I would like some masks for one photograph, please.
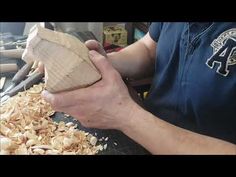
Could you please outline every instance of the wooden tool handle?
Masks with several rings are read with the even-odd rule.
[[[26,76],[28,73],[29,75],[29,71],[30,71],[33,64],[33,62],[31,62],[26,64],[15,74],[15,75],[12,80],[12,82],[16,83],[17,84],[23,80]]]
[[[11,49],[9,50],[0,50],[0,56],[4,57],[13,58],[17,58],[21,59],[22,57],[22,55],[24,51],[24,49]]]
[[[35,84],[38,84],[36,83],[40,82],[44,75],[43,73],[34,73],[33,75],[29,77],[25,80],[23,81],[7,93],[7,95],[12,96],[16,95],[18,92],[23,91],[25,90],[23,89],[27,89],[31,87]]]
[[[18,67],[16,63],[11,63],[13,64],[0,64],[0,73],[1,73],[16,72],[18,69]]]

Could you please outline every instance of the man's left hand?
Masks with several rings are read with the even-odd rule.
[[[137,104],[132,100],[129,94],[128,90],[121,77],[119,73],[113,68],[111,64],[106,57],[93,50],[92,49],[89,53],[90,58],[94,64],[100,72],[102,76],[101,80],[89,87],[75,90],[52,94],[47,91],[43,91],[42,95],[45,100],[50,103],[54,110],[66,113],[70,115],[79,120],[82,125],[86,127],[106,129],[115,129],[122,130],[131,121],[132,115],[136,108],[137,108]]]

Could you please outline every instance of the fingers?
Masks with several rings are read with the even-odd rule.
[[[103,47],[98,41],[94,40],[89,40],[85,42],[85,44],[89,50],[94,50],[101,54],[102,55],[106,57],[107,55]]]
[[[83,116],[83,111],[81,111],[81,109],[83,110],[83,108],[79,105],[78,104],[72,105],[70,103],[67,105],[66,106],[64,100],[61,100],[61,97],[57,95],[48,93],[45,90],[42,94],[43,98],[50,104],[54,111],[61,112],[68,114],[79,120],[80,117],[81,119],[85,116]],[[68,103],[67,101],[66,103]]]
[[[42,94],[42,96],[45,100],[46,101],[51,104],[52,107],[57,110],[61,110],[62,107],[69,107],[69,106],[74,104],[75,95],[74,94],[72,98],[71,92],[67,92],[57,93],[53,94],[47,91],[43,91]]]
[[[38,69],[40,73],[44,73],[44,64],[41,62],[39,62],[38,67]]]
[[[94,93],[91,97],[92,99],[89,98],[91,94],[91,91],[89,95],[88,96],[88,92],[84,93],[78,92],[81,90],[76,90],[78,91],[63,92],[56,94],[52,94],[47,91],[43,91],[42,93],[42,97],[50,104],[55,111],[62,112],[66,113],[72,116],[77,119],[82,123],[87,120],[85,115],[89,113],[89,111],[85,105],[89,105],[96,100],[96,96],[94,96]]]
[[[96,87],[91,87],[76,89],[77,90],[68,91],[57,93],[52,94],[47,91],[42,91],[42,96],[45,100],[51,104],[53,108],[57,110],[61,110],[62,108],[69,107],[74,105],[87,104],[87,102],[96,99],[97,96]],[[114,71],[114,69],[107,59],[96,51],[93,50],[89,52],[91,60],[101,73],[102,75],[103,81],[108,81],[113,80],[112,78]],[[45,74],[47,75],[47,71]]]
[[[44,100],[51,104],[51,105],[55,110],[59,110],[62,111],[62,109],[68,107],[80,104],[83,104],[87,102],[86,100],[91,100],[89,99],[90,95],[92,98],[94,94],[89,88],[89,90],[86,88],[83,88],[79,89],[71,91],[67,91],[53,94],[45,90],[42,92],[42,96]],[[90,93],[89,95],[87,94]]]
[[[114,69],[111,64],[107,59],[107,58],[103,56],[94,50],[90,50],[92,51],[89,51],[89,56],[91,60],[96,67],[100,72],[102,76],[102,78],[106,80],[106,79],[110,77],[110,73],[108,72],[112,72]]]

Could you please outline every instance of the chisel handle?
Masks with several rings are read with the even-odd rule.
[[[33,62],[29,62],[31,63],[26,63],[14,76],[12,80],[13,83],[17,84],[23,80],[27,75],[28,73],[29,75],[29,71],[30,71],[33,64]]]
[[[7,50],[0,50],[0,56],[3,57],[14,58],[14,59],[18,58],[21,59],[22,57],[22,55],[24,51],[24,49],[11,49]]]
[[[7,93],[7,95],[11,96],[10,97],[15,95],[19,92],[23,91],[30,88],[31,87],[35,84],[36,84],[43,78],[44,74],[42,73],[35,73],[29,77],[25,80],[23,81]]]
[[[17,72],[18,71],[18,67],[16,63],[12,63],[10,64],[0,64],[0,73]]]

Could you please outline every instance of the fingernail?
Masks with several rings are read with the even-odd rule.
[[[43,90],[41,94],[44,99],[47,99],[49,95],[49,92],[45,90]]]

